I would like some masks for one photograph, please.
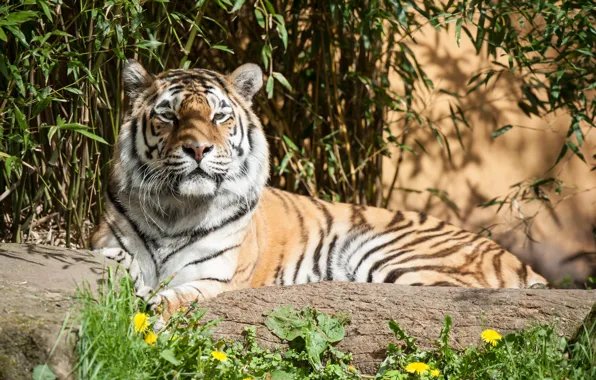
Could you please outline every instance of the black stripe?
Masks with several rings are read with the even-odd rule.
[[[520,278],[520,281],[521,287],[526,287],[527,285],[527,276],[528,272],[527,269],[527,265],[520,261],[521,266],[517,272]]]
[[[453,283],[448,281],[438,281],[427,285],[429,286],[433,286],[450,287],[459,287],[459,285]]]
[[[390,222],[387,226],[388,228],[393,226],[399,223],[404,220],[404,216],[402,212],[401,211],[397,211]]]
[[[333,280],[333,270],[332,266],[333,262],[333,251],[335,250],[335,246],[338,238],[337,234],[336,236],[335,234],[329,246],[328,250],[327,259],[327,263],[325,280],[329,281]]]
[[[218,282],[227,283],[231,282],[231,279],[221,279],[209,277],[205,278],[201,278],[196,281],[214,281]]]
[[[422,271],[433,271],[446,274],[469,275],[473,273],[467,272],[461,272],[455,268],[437,265],[428,265],[426,266],[418,266],[402,268],[398,268],[394,269],[388,273],[383,282],[388,283],[395,283],[399,278],[405,274],[413,272]]]
[[[247,214],[253,211],[258,204],[259,198],[253,198],[248,206],[244,203],[242,203],[238,211],[230,217],[218,225],[207,229],[198,229],[193,231],[188,241],[184,244],[171,252],[165,257],[161,260],[160,266],[164,266],[172,257],[188,246],[195,243],[195,242],[211,233],[212,233],[238,220]],[[184,236],[184,233],[181,235]]]
[[[429,248],[430,249],[436,248],[438,246],[449,242],[462,240],[468,238],[474,234],[464,230],[460,230],[460,231],[451,236],[449,240],[445,240],[437,242],[432,244]],[[463,234],[465,236],[458,237],[458,236]],[[478,236],[480,235],[476,235],[474,236]]]
[[[330,234],[334,220],[333,216],[324,203],[319,200],[315,198],[309,197],[306,198],[310,201],[324,214],[327,225],[327,234]]]
[[[396,258],[402,255],[413,251],[411,250],[402,250],[401,248],[388,252],[384,258],[377,261],[372,265],[369,271],[367,278],[367,282],[373,282],[373,276],[374,272],[387,263]]]
[[[446,248],[437,252],[429,254],[419,254],[408,257],[398,262],[398,264],[401,264],[418,259],[423,259],[427,260],[429,259],[442,258],[451,255],[451,254],[459,252],[461,248],[470,244],[466,242],[465,243],[461,243],[448,248]]]
[[[104,218],[104,220],[111,232],[113,234],[121,248],[128,252],[128,250],[125,246],[121,239],[120,234],[115,228],[108,220],[107,218]],[[91,247],[94,248],[95,250],[95,247]]]
[[[419,223],[420,225],[424,224],[427,220],[427,215],[426,213],[421,211],[419,214],[420,220],[419,218]]]
[[[200,264],[218,257],[231,250],[240,247],[240,245],[235,245],[230,247],[229,247],[214,253],[208,256],[195,260],[184,265],[179,271],[180,271],[188,266],[193,265]]]
[[[504,250],[500,250],[493,258],[493,265],[495,273],[496,276],[499,282],[499,286],[500,288],[504,287],[504,282],[502,272],[501,258],[502,256],[505,252]]]
[[[404,233],[385,243],[379,245],[371,249],[364,254],[359,261],[357,265],[353,271],[354,274],[356,274],[358,270],[365,260],[374,253],[390,245],[395,243],[408,235],[417,232],[415,230],[409,231]],[[395,232],[398,230],[404,229],[409,227],[413,224],[411,220],[405,225],[398,227],[392,229],[391,232]],[[389,232],[387,231],[379,234],[374,237],[383,235]],[[353,254],[357,253],[356,249]]]
[[[445,231],[447,232],[439,233],[439,234],[423,236],[413,240],[401,247],[404,248],[414,247],[420,244],[433,239],[439,237],[447,235],[451,233],[451,231]]]
[[[321,256],[321,252],[324,242],[325,235],[324,234],[322,230],[320,230],[319,233],[319,242],[314,252],[313,259],[313,272],[315,276],[320,279],[321,278],[320,265],[319,261]]]
[[[128,222],[131,226],[137,236],[139,237],[148,253],[149,253],[153,262],[157,264],[154,253],[148,244],[155,245],[155,241],[140,230],[136,223],[130,218],[127,211],[123,205],[117,197],[112,193],[111,186],[108,186],[107,193],[109,201],[113,204],[115,208]]]

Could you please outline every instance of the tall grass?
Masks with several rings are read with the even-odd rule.
[[[226,72],[245,62],[256,62],[266,69],[266,89],[255,101],[271,142],[273,161],[272,186],[336,200],[380,206],[386,205],[392,190],[384,194],[381,181],[383,158],[392,146],[400,148],[399,162],[412,151],[425,152],[424,146],[409,136],[416,129],[423,129],[450,154],[452,148],[445,134],[416,109],[423,88],[434,87],[407,44],[415,42],[415,32],[428,23],[439,29],[452,25],[458,40],[467,34],[480,52],[483,45],[493,58],[505,53],[511,57],[509,67],[497,67],[472,78],[470,93],[507,71],[517,74],[524,101],[519,104],[526,112],[541,115],[563,108],[573,114],[568,136],[559,158],[571,153],[586,161],[580,149],[584,139],[583,126],[594,127],[594,58],[591,48],[596,40],[593,25],[596,6],[590,2],[544,1],[534,4],[513,0],[498,2],[446,2],[386,0],[342,1],[295,0],[200,0],[196,1],[82,0],[8,0],[0,8],[0,157],[4,164],[0,175],[1,229],[15,243],[30,235],[32,228],[51,219],[65,229],[66,244],[84,244],[83,239],[102,211],[101,195],[105,187],[111,153],[126,106],[120,76],[123,59],[134,56],[155,73],[173,67],[203,67]],[[451,116],[455,129],[470,127],[457,103],[462,94],[454,94]],[[399,78],[398,92],[391,89],[389,75]],[[495,137],[512,128],[506,125],[495,133]],[[449,204],[444,193],[434,194]],[[388,112],[399,116],[389,121]]]

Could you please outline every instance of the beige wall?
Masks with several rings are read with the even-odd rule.
[[[493,236],[498,242],[524,259],[551,280],[560,280],[567,274],[580,281],[591,275],[596,275],[596,249],[592,229],[596,224],[596,172],[589,172],[594,163],[592,155],[596,153],[596,131],[585,128],[586,140],[582,150],[590,165],[584,163],[570,153],[553,171],[547,172],[558,156],[569,124],[567,115],[553,116],[543,119],[527,117],[517,106],[517,86],[512,76],[503,76],[494,87],[494,81],[459,103],[466,114],[472,130],[460,127],[466,152],[462,151],[449,116],[449,102],[457,104],[452,97],[433,91],[426,91],[424,98],[424,114],[437,122],[437,127],[448,136],[453,158],[453,167],[449,164],[446,151],[441,149],[428,129],[411,131],[406,142],[409,146],[415,146],[414,137],[423,143],[430,155],[426,155],[418,148],[416,156],[406,151],[396,186],[421,190],[435,188],[446,191],[459,208],[459,217],[438,199],[426,193],[410,193],[395,189],[388,205],[390,209],[425,210],[430,214],[475,232],[486,226],[494,225]],[[471,43],[462,35],[461,48],[456,45],[454,34],[438,33],[431,28],[425,28],[417,36],[418,44],[410,46],[435,84],[436,89],[442,88],[464,95],[468,79],[490,66],[490,59],[477,56]],[[495,207],[484,209],[476,206],[485,201],[511,193],[511,185],[526,179],[559,176],[568,186],[559,197],[551,191],[548,195],[555,206],[553,210],[536,202],[527,204],[519,203],[519,209],[505,205],[497,215]],[[391,158],[384,162],[384,182],[386,194],[395,170],[398,152],[394,151]],[[491,132],[507,124],[518,126],[496,139],[491,139]],[[525,237],[522,219],[537,213],[528,230],[534,241]],[[393,132],[401,134],[401,126]],[[396,91],[399,78],[395,77]]]

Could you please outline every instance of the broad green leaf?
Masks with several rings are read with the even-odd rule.
[[[173,351],[169,349],[164,349],[160,354],[161,357],[172,364],[176,365],[180,365],[180,362],[176,357]]]
[[[342,322],[338,319],[327,315],[323,313],[318,313],[317,318],[318,326],[325,335],[328,341],[332,343],[338,342],[342,340],[344,336],[345,331]]]
[[[5,33],[1,27],[0,30],[0,40],[4,40],[2,41],[7,42],[8,40],[8,39]]]
[[[283,74],[282,74],[278,72],[273,72],[272,74],[275,79],[281,83],[284,87],[290,91],[292,91],[292,87]]]
[[[292,307],[283,307],[273,311],[269,314],[265,324],[274,334],[283,339],[291,341],[298,337],[303,335],[303,328],[308,326],[309,322],[302,318],[299,313]]]
[[[310,331],[304,336],[305,342],[305,346],[308,356],[309,361],[314,368],[318,370],[322,368],[321,358],[321,354],[324,352],[328,345],[328,343],[324,336],[320,333],[316,331]]]

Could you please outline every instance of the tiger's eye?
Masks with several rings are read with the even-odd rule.
[[[213,117],[213,122],[217,124],[221,123],[225,121],[230,118],[231,118],[231,116],[230,114],[222,113],[216,113]]]

